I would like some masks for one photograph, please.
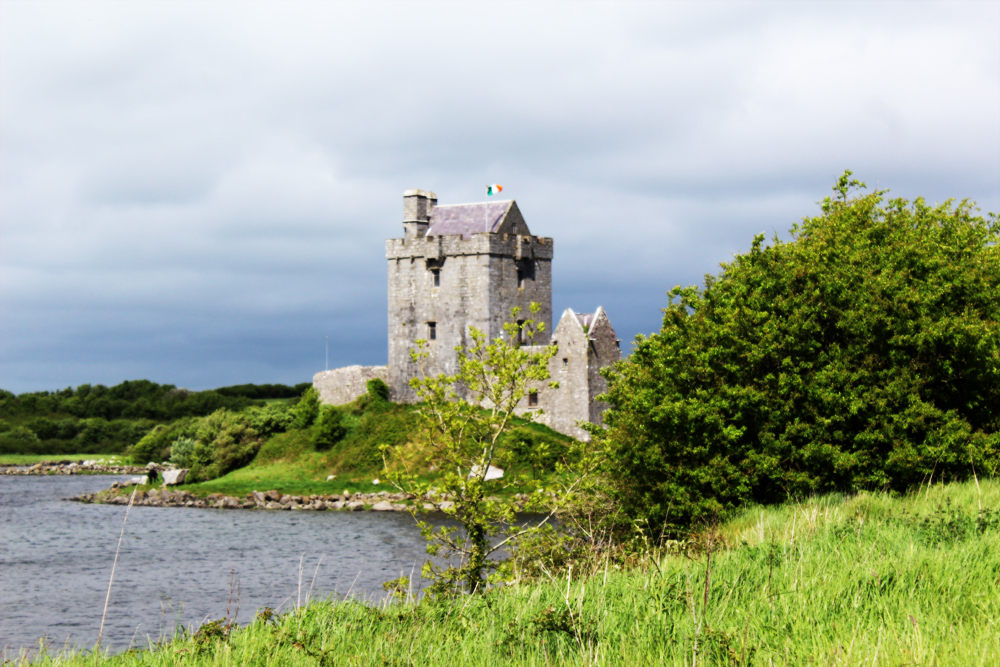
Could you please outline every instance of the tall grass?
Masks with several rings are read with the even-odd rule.
[[[434,603],[367,604],[356,601],[321,601],[227,632],[221,623],[146,650],[117,656],[65,655],[59,664],[148,665],[602,665],[1000,665],[1000,482],[980,480],[981,490],[974,483],[937,486],[899,499],[876,493],[848,497],[831,495],[775,507],[749,509],[742,515],[688,543],[672,543],[661,553],[648,555],[631,569],[596,560],[588,572],[562,574],[541,582],[505,587],[481,596]],[[42,655],[39,664],[55,664],[56,656]]]

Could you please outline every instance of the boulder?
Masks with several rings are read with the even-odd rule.
[[[435,511],[438,509],[434,504],[428,503],[423,503],[422,507],[424,511]]]
[[[313,501],[312,508],[315,510],[321,511],[325,511],[328,507],[327,503],[321,500]]]
[[[359,511],[364,510],[364,502],[360,501],[355,501],[350,503],[346,506],[349,511]]]
[[[394,506],[390,503],[386,501],[382,501],[377,503],[372,506],[372,511],[394,511]]]
[[[339,500],[327,505],[329,509],[337,510],[341,510],[345,507],[345,503]]]
[[[504,475],[504,470],[493,466],[489,464],[483,481],[488,481],[502,478]],[[482,467],[477,465],[473,466],[468,476],[471,478],[482,474]]]
[[[266,500],[271,501],[278,502],[281,500],[282,494],[276,490],[268,490],[264,495]]]
[[[451,501],[445,501],[440,503],[438,507],[442,511],[447,511],[453,509],[455,504]]]
[[[183,484],[184,481],[189,471],[188,469],[170,469],[172,470],[167,470],[162,473],[164,483],[168,486]]]
[[[256,491],[253,491],[251,495],[254,501],[258,506],[262,506],[266,505],[268,499],[264,493]]]
[[[277,510],[286,509],[281,505],[273,500],[269,501],[265,504],[265,508],[271,510]]]
[[[392,510],[398,512],[404,512],[409,511],[410,507],[402,503],[392,504]]]
[[[241,503],[237,499],[227,496],[226,496],[219,500],[219,507],[226,509],[242,509]]]

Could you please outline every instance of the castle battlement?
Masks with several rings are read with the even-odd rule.
[[[516,260],[537,258],[551,260],[553,255],[553,240],[549,238],[485,232],[474,232],[468,238],[459,234],[435,236],[428,235],[414,238],[390,239],[386,241],[386,256],[389,260],[412,259],[422,258],[436,260],[447,256],[492,255],[510,257]]]

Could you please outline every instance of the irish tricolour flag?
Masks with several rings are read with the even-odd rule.
[[[488,196],[491,196],[497,194],[503,190],[502,186],[498,184],[487,185],[486,192]]]

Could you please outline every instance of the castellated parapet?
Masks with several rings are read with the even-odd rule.
[[[438,206],[435,193],[408,189],[403,196],[403,238],[386,240],[388,271],[388,365],[384,367],[351,367],[318,373],[313,380],[325,404],[347,403],[366,391],[367,378],[381,377],[389,384],[391,400],[408,403],[417,399],[408,382],[422,372],[409,357],[417,339],[427,340],[428,358],[422,362],[425,375],[453,374],[458,371],[456,347],[471,346],[470,326],[481,330],[492,340],[502,335],[513,307],[522,309],[519,318],[530,319],[530,303],[542,306],[533,319],[546,325],[530,342],[545,347],[555,338],[561,347],[550,369],[559,389],[540,384],[518,410],[538,412],[538,420],[565,434],[587,438],[578,421],[599,422],[604,407],[593,400],[606,387],[598,369],[620,358],[617,339],[603,308],[591,315],[579,315],[567,309],[553,333],[551,291],[553,239],[533,236],[514,201]]]

